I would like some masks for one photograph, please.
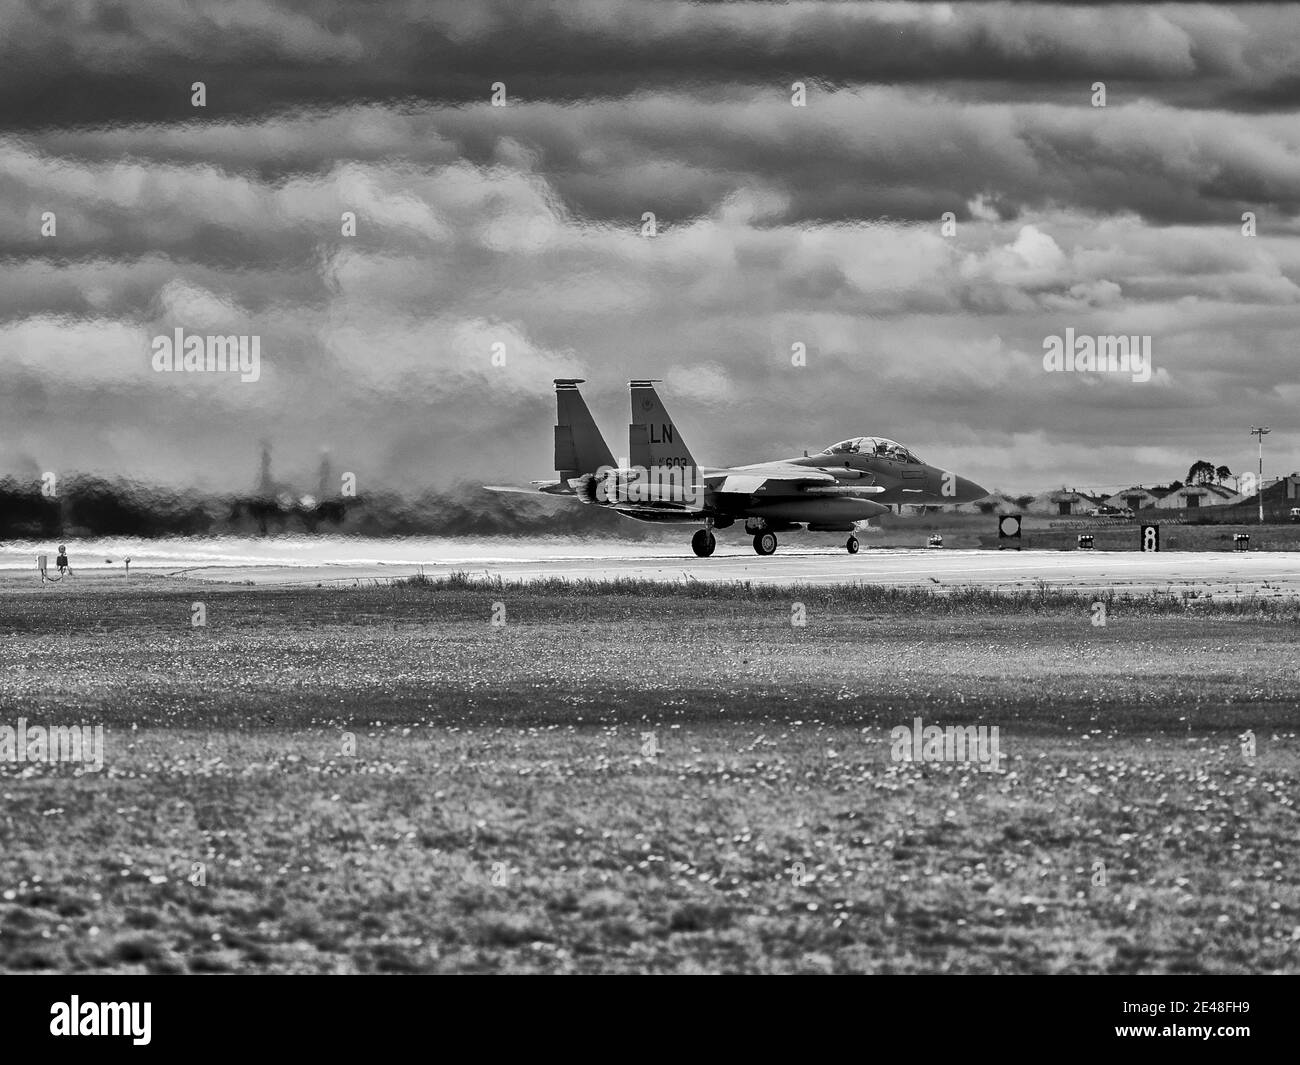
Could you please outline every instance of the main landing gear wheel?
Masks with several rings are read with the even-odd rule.
[[[761,556],[771,555],[775,552],[777,545],[777,538],[773,533],[768,532],[756,534],[753,540],[754,551]]]
[[[710,529],[699,529],[693,536],[691,543],[692,548],[695,554],[700,557],[707,557],[713,554],[716,544],[716,540]]]
[[[846,543],[846,548],[849,554],[855,554],[859,552],[860,545],[856,536],[850,536]]]

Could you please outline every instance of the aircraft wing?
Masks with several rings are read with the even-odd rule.
[[[822,495],[829,494],[862,495],[878,494],[885,491],[884,487],[869,485],[845,485],[832,474],[817,468],[784,463],[769,463],[730,469],[708,471],[705,480],[711,490],[718,492],[757,495]]]
[[[552,480],[548,481],[533,481],[530,486],[502,485],[487,485],[481,486],[486,490],[501,493],[535,496],[539,494],[564,497],[576,497],[573,487],[564,482]]]

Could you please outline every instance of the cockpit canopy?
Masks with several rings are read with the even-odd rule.
[[[821,454],[831,456],[862,454],[871,457],[886,458],[901,462],[920,464],[920,460],[900,444],[887,438],[865,437],[858,437],[839,442],[824,450]]]

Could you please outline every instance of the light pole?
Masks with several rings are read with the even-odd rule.
[[[1259,511],[1259,522],[1262,526],[1264,522],[1263,484],[1262,465],[1262,444],[1263,436],[1271,432],[1270,427],[1264,426],[1262,427],[1252,427],[1251,434],[1258,436],[1259,450],[1259,482],[1258,489]]]

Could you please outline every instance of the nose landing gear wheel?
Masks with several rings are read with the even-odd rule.
[[[849,554],[854,554],[858,553],[860,546],[858,539],[854,536],[850,536],[846,543],[846,548]]]
[[[695,554],[700,557],[708,557],[713,553],[716,545],[716,540],[710,529],[699,529],[693,536],[691,543],[692,548]]]
[[[775,552],[777,545],[777,537],[772,533],[766,532],[755,535],[753,542],[755,552],[761,556],[771,555]]]

